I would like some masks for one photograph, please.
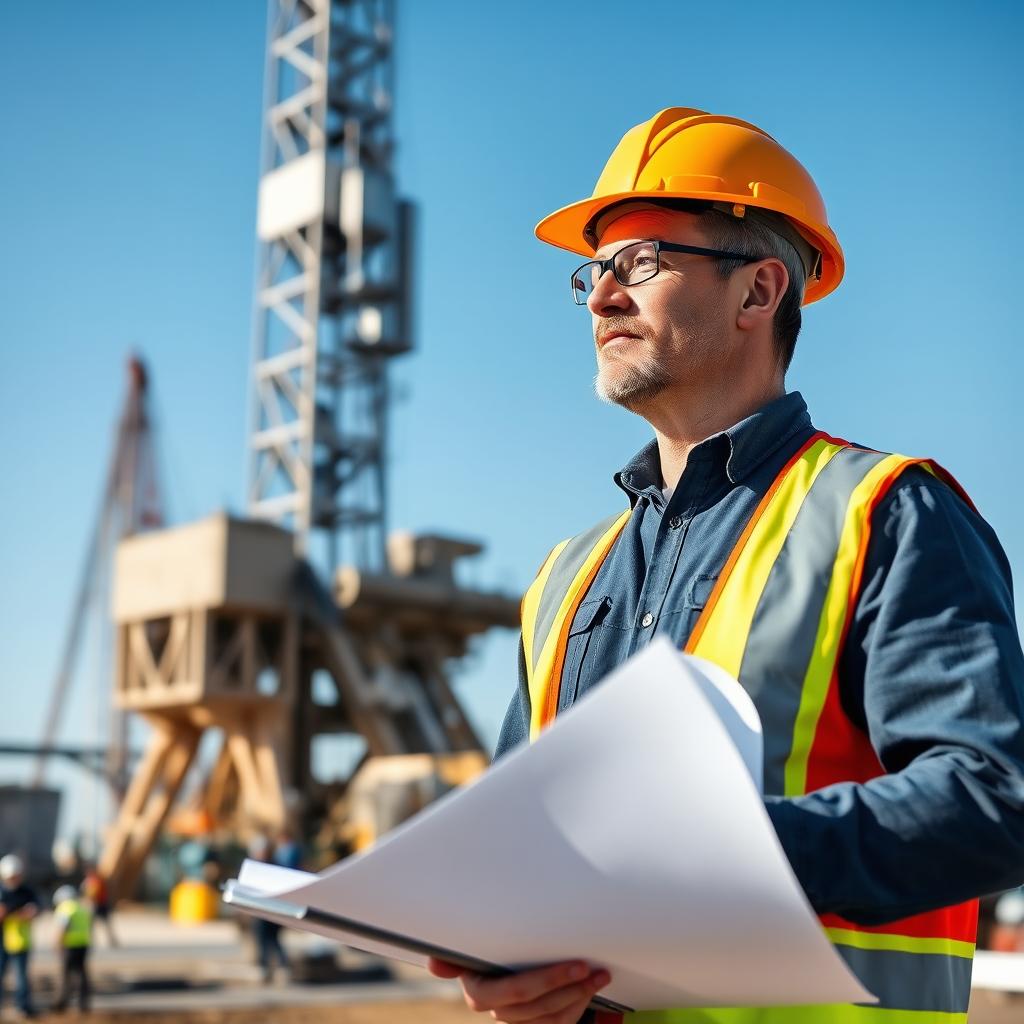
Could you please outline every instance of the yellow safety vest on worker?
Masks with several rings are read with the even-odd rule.
[[[839,698],[837,668],[860,588],[874,508],[908,467],[919,466],[967,497],[953,479],[934,462],[870,451],[818,432],[789,460],[759,504],[727,560],[685,649],[722,666],[753,695],[765,722],[765,793],[797,796],[840,781],[863,782],[886,773],[865,734],[846,716]],[[831,914],[821,915],[823,929],[850,968],[879,1000],[877,1006],[847,1005],[651,1011],[626,1014],[626,1021],[653,1024],[959,1024],[966,1021],[978,909],[976,900],[878,926],[863,926]],[[531,705],[530,740],[555,718],[568,633],[577,609],[630,515],[628,510],[555,547],[523,599],[522,630]]]
[[[62,946],[69,949],[89,947],[91,939],[92,912],[84,902],[79,900],[65,900],[56,907],[56,915],[67,923],[62,938]]]
[[[20,916],[16,911],[7,915],[3,921],[3,946],[6,953],[13,954],[22,953],[30,948],[31,940],[31,921]]]

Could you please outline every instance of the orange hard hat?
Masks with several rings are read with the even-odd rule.
[[[844,258],[837,239],[829,225],[823,200],[807,170],[766,132],[743,120],[690,108],[666,108],[625,134],[609,158],[591,197],[560,209],[543,219],[534,230],[540,240],[588,257],[594,256],[597,239],[592,226],[598,216],[612,206],[625,201],[704,200],[739,217],[745,216],[748,207],[781,215],[813,249],[818,257],[805,285],[804,306],[825,296],[838,286],[844,274]]]

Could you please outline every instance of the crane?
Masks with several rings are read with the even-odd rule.
[[[128,387],[117,426],[113,451],[81,572],[56,678],[50,689],[50,697],[31,784],[34,789],[44,785],[48,760],[54,752],[70,685],[82,645],[83,631],[91,609],[106,595],[108,575],[114,546],[121,540],[145,530],[159,528],[165,522],[151,411],[149,374],[141,356],[132,353],[127,362]],[[111,715],[110,739],[106,753],[105,774],[119,800],[126,786],[128,748],[125,714],[115,706]]]

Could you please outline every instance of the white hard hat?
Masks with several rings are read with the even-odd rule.
[[[265,858],[269,853],[271,844],[267,836],[261,833],[256,833],[250,839],[247,848],[247,853],[249,857],[260,860]]]
[[[1011,926],[1018,926],[1024,923],[1024,890],[1018,889],[1004,893],[998,900],[994,908],[995,920],[1000,924]]]
[[[78,897],[78,893],[74,886],[68,885],[62,885],[54,892],[53,899],[54,907],[68,900],[76,900]]]
[[[0,879],[7,880],[14,877],[24,875],[24,864],[21,858],[15,854],[9,854],[0,859]]]

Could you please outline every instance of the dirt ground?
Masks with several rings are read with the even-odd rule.
[[[416,1001],[337,1006],[278,1007],[258,1009],[159,1012],[105,1013],[90,1014],[87,1018],[77,1018],[92,1024],[125,1024],[129,1020],[145,1024],[400,1024],[466,1024],[470,1021],[489,1021],[490,1017],[473,1014],[462,1005],[453,1001],[421,1000]],[[1017,1024],[1024,1019],[1024,998],[1002,996],[991,993],[976,993],[971,1005],[970,1024]],[[69,1017],[44,1015],[36,1019],[51,1024],[68,1021]]]
[[[50,1024],[66,1024],[73,1019],[92,1024],[125,1024],[129,1021],[137,1021],[141,1024],[400,1024],[464,1024],[481,1018],[456,1002],[434,1000],[412,1002],[391,1002],[333,1007],[329,1006],[275,1007],[262,1009],[155,1012],[92,1013],[84,1017],[69,1015],[41,1015],[33,1020]]]

